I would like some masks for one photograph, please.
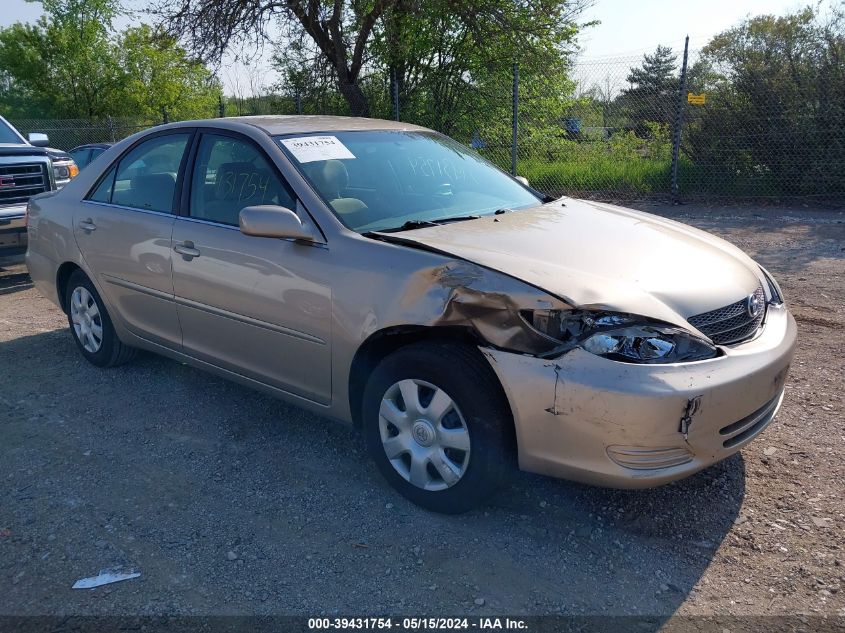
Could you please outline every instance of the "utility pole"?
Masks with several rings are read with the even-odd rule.
[[[684,98],[686,91],[686,83],[687,73],[689,37],[686,35],[685,42],[683,60],[678,92],[676,116],[672,153],[671,174],[671,193],[674,200],[678,202],[678,167],[684,108]]]
[[[390,75],[392,104],[393,102],[394,118],[397,121],[401,120],[400,119],[399,87],[397,74],[395,68],[391,68]]]
[[[519,81],[519,70],[518,63],[514,62],[513,67],[512,107],[512,135],[511,158],[511,174],[517,176],[517,154],[518,132],[518,103]]]

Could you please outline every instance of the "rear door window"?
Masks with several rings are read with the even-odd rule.
[[[111,195],[111,203],[122,206],[145,210],[169,213],[173,212],[177,178],[183,156],[190,140],[190,132],[157,136],[142,143],[134,148],[121,159],[118,165]]]
[[[97,187],[89,197],[88,199],[95,202],[110,203],[111,201],[113,188],[115,177],[116,168],[112,168],[108,173],[101,181]]]

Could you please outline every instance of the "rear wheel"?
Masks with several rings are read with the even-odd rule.
[[[477,351],[469,346],[430,343],[410,345],[390,355],[379,364],[368,381],[363,401],[363,422],[368,451],[385,477],[401,494],[424,508],[442,513],[459,513],[472,509],[487,500],[505,480],[512,466],[512,422],[509,409],[495,375]]]
[[[89,362],[100,367],[107,367],[119,365],[129,361],[136,355],[136,350],[124,344],[118,339],[107,311],[103,302],[90,280],[80,269],[71,274],[65,289],[65,301],[70,329],[80,351]]]

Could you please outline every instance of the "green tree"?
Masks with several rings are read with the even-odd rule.
[[[451,0],[429,0],[423,10],[409,0],[393,6],[377,29],[372,51],[373,59],[386,75],[391,69],[397,80],[403,110],[417,120],[448,133],[468,134],[467,124],[475,127],[493,120],[500,121],[509,128],[513,62],[519,65],[522,116],[538,124],[559,121],[574,87],[568,76],[569,54],[575,49],[575,38],[579,30],[578,17],[589,3],[582,1],[541,0],[525,3],[496,0],[456,3]]]
[[[179,46],[170,35],[146,25],[128,29],[120,36],[117,47],[120,52],[120,65],[124,78],[124,110],[150,120],[159,118],[186,119],[206,117],[212,115],[220,99],[221,87],[208,68],[196,60],[189,58],[185,50]]]
[[[338,91],[337,82],[333,68],[317,50],[313,44],[302,38],[295,41],[281,43],[275,47],[272,63],[281,79],[273,89],[289,100],[289,111],[296,112],[300,110],[305,114],[346,113],[350,111],[348,102]],[[374,95],[367,94],[368,83],[364,81],[361,88],[369,105],[371,115],[382,116],[387,115],[379,107],[373,107]]]
[[[110,110],[121,88],[121,78],[114,50],[109,39],[109,29],[118,9],[116,0],[43,0],[45,15],[35,24],[15,24],[0,31],[0,67],[5,70],[9,102],[16,104],[19,116],[31,117],[36,114],[70,117],[80,116],[91,117],[104,115]]]
[[[642,65],[631,69],[627,77],[629,88],[623,89],[620,98],[621,104],[627,113],[630,123],[639,135],[646,136],[649,128],[645,123],[652,122],[668,125],[674,121],[678,86],[677,65],[677,57],[670,47],[658,46],[654,53],[644,55]]]
[[[112,21],[119,13],[118,0],[43,0],[45,15],[35,24],[15,24],[0,31],[0,111],[11,117],[100,118],[107,115],[138,117],[147,121],[160,121],[165,114],[173,119],[213,116],[221,93],[220,85],[205,66],[188,55],[172,37],[147,25],[130,28],[121,34],[113,32]]]
[[[263,40],[267,24],[271,21],[278,22],[291,42],[305,36],[312,42],[323,58],[333,68],[338,88],[355,114],[366,115],[369,111],[369,105],[360,85],[360,76],[365,63],[365,51],[372,35],[374,25],[381,17],[392,0],[337,0],[331,4],[314,0],[285,0],[266,2],[258,0],[160,0],[151,6],[151,11],[160,17],[160,23],[176,36],[184,39],[192,51],[208,61],[219,61],[232,44]]]
[[[756,187],[758,193],[788,192],[814,194],[841,191],[845,176],[845,18],[841,10],[824,20],[811,7],[780,17],[765,15],[751,18],[712,39],[702,51],[701,59],[692,72],[696,89],[707,92],[707,107],[688,110],[683,149],[695,163],[706,166],[712,181],[745,180],[745,188]]]
[[[332,3],[309,0],[281,0],[270,2],[251,0],[154,0],[153,10],[171,31],[185,40],[191,50],[208,60],[218,60],[233,43],[264,41],[267,23],[276,22],[281,28],[285,45],[300,43],[312,57],[306,67],[317,77],[329,70],[337,89],[353,115],[369,115],[372,111],[372,96],[367,93],[367,83],[372,83],[372,68],[392,68],[398,76],[404,92],[420,81],[428,82],[436,103],[450,108],[451,89],[473,69],[468,59],[470,51],[489,67],[507,68],[521,49],[554,49],[560,41],[571,41],[577,28],[572,17],[591,0],[434,0],[424,3],[407,0],[336,0]],[[446,81],[435,82],[435,69]]]

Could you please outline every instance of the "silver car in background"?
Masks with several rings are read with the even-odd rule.
[[[402,123],[354,118],[292,116],[191,121],[158,127],[117,143],[60,192],[37,196],[30,204],[27,264],[37,288],[65,311],[80,353],[97,366],[116,366],[143,349],[169,356],[360,427],[372,458],[388,481],[406,497],[431,510],[460,513],[486,500],[516,465],[528,471],[615,487],[653,486],[688,476],[738,451],[769,425],[781,403],[797,330],[774,278],[741,251],[716,237],[682,224],[616,206],[567,198],[549,199],[452,140],[426,129]]]

